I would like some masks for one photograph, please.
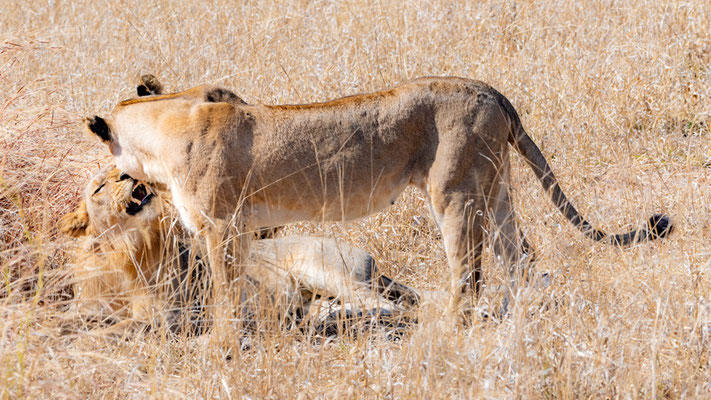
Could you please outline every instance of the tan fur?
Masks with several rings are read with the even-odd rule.
[[[177,270],[191,267],[177,253],[181,230],[171,224],[170,205],[159,193],[134,216],[126,213],[126,204],[131,201],[131,190],[136,183],[131,177],[122,179],[119,170],[109,165],[94,176],[87,186],[84,197],[75,211],[62,218],[59,223],[60,229],[70,236],[83,238],[73,260],[74,292],[84,313],[112,316],[115,320],[123,320],[113,332],[151,322],[154,313],[163,309],[166,296],[160,296],[158,284],[165,281],[165,277],[186,275]],[[318,299],[335,299],[339,305],[354,310],[368,311],[373,310],[390,313],[404,311],[403,306],[417,301],[418,293],[379,274],[372,258],[367,252],[330,239],[299,236],[257,241],[245,270],[250,283],[244,293],[254,309],[254,299],[270,298],[287,313],[299,310],[302,315],[312,314],[323,323],[323,307],[334,307],[331,302]],[[157,274],[162,269],[162,277]]]
[[[155,297],[148,288],[158,282],[157,272],[164,250],[161,234],[163,229],[160,218],[162,211],[160,201],[150,201],[135,217],[126,214],[126,207],[131,201],[131,194],[136,181],[130,177],[122,179],[119,170],[109,166],[97,173],[87,185],[83,198],[75,211],[64,216],[59,222],[60,230],[73,237],[82,238],[74,256],[72,271],[74,278],[74,292],[82,311],[89,314],[118,319],[131,318],[142,321],[150,321],[153,309],[159,306]]]
[[[304,220],[348,220],[379,211],[392,204],[406,186],[415,185],[428,198],[436,221],[441,230],[450,270],[451,312],[458,309],[459,294],[465,286],[478,290],[481,279],[481,249],[487,224],[494,236],[494,250],[510,268],[513,277],[522,275],[529,250],[517,225],[509,194],[509,143],[527,160],[561,212],[589,237],[620,245],[663,236],[671,229],[667,217],[660,216],[651,227],[612,237],[590,227],[565,197],[539,149],[522,128],[518,115],[506,98],[486,83],[459,78],[430,77],[413,80],[388,90],[347,97],[323,103],[275,106],[247,103],[224,89],[202,86],[178,93],[128,100],[120,103],[106,120],[95,118],[86,120],[90,130],[100,136],[109,147],[119,167],[133,175],[168,185],[185,226],[206,236],[210,250],[212,274],[220,281],[226,278],[221,248],[229,230],[245,243],[249,236],[242,234],[258,227]],[[217,320],[228,317],[224,305],[228,290],[216,284]]]

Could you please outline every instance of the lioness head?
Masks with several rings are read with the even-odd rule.
[[[155,76],[147,74],[142,76],[136,89],[138,97],[120,102],[108,118],[94,116],[83,119],[87,134],[91,137],[97,138],[108,147],[118,168],[139,179],[148,180],[168,185],[174,176],[164,170],[163,159],[152,156],[157,148],[170,148],[176,156],[180,154],[174,140],[195,129],[207,134],[211,131],[219,131],[218,127],[225,125],[233,125],[236,119],[243,124],[249,124],[253,117],[247,112],[236,112],[234,107],[248,104],[233,92],[224,88],[206,85],[198,86],[182,92],[167,94],[163,94],[163,85]],[[188,154],[192,148],[192,144],[185,143]]]
[[[59,227],[61,231],[73,237],[79,237],[89,235],[107,235],[114,236],[130,230],[139,230],[149,225],[161,215],[161,203],[151,186],[119,171],[114,165],[110,164],[104,168],[92,178],[85,190],[84,196],[76,210],[64,216],[59,222]]]

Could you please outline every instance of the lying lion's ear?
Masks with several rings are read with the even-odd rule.
[[[154,75],[150,74],[146,74],[141,76],[139,83],[136,89],[137,91],[137,95],[140,97],[151,95],[159,95],[163,93],[163,86],[160,82]]]
[[[89,224],[89,217],[85,202],[82,200],[76,210],[64,216],[59,220],[58,224],[60,231],[72,237],[79,237],[87,235],[87,231]]]
[[[95,117],[84,118],[83,122],[84,122],[87,130],[90,134],[94,134],[100,138],[104,142],[111,142],[111,134],[109,126],[103,118],[97,116],[93,116]]]

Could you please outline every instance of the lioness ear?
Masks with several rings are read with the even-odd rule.
[[[64,216],[59,220],[58,224],[60,231],[72,237],[79,237],[87,235],[87,231],[89,224],[89,216],[87,211],[85,202],[82,200],[76,210]]]
[[[208,89],[205,93],[205,101],[215,103],[224,102],[241,105],[246,105],[247,103],[233,92],[227,89],[217,87]]]
[[[102,141],[107,143],[111,141],[111,134],[109,126],[103,118],[97,116],[93,116],[95,117],[84,118],[83,122],[85,123],[87,131],[91,134],[94,134],[99,137]]]
[[[140,97],[151,95],[159,95],[163,93],[163,86],[160,82],[154,75],[150,74],[146,74],[141,76],[139,83],[136,89],[137,91],[137,95]]]

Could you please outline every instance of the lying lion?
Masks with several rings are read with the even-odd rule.
[[[166,199],[150,185],[120,172],[112,164],[96,174],[88,184],[83,198],[76,210],[63,217],[58,223],[62,232],[82,240],[76,251],[72,266],[75,296],[83,313],[121,321],[109,331],[119,332],[167,319],[171,326],[182,323],[203,324],[191,318],[176,321],[175,312],[161,317],[160,310],[180,310],[184,317],[194,313],[201,317],[200,307],[207,279],[194,250],[195,245],[170,218],[171,207]],[[418,292],[379,274],[372,256],[363,250],[329,239],[301,236],[291,236],[257,241],[246,269],[248,280],[243,292],[246,315],[255,313],[261,299],[268,298],[271,306],[276,306],[295,321],[316,320],[320,330],[332,331],[336,320],[344,316],[355,316],[365,313],[375,316],[396,316],[418,301]]]
[[[513,280],[525,274],[533,253],[520,231],[511,202],[509,153],[511,147],[526,160],[560,212],[588,238],[618,246],[667,236],[673,226],[666,215],[653,215],[642,229],[610,236],[587,222],[567,199],[542,153],[524,129],[515,109],[503,95],[483,82],[451,77],[430,77],[417,79],[383,91],[346,97],[322,103],[295,105],[249,104],[225,88],[202,86],[174,94],[161,94],[162,88],[154,79],[143,82],[144,94],[156,94],[120,102],[107,119],[96,116],[85,120],[89,131],[107,145],[119,168],[133,176],[168,186],[185,227],[207,238],[211,273],[217,283],[213,287],[217,322],[229,318],[228,298],[230,293],[223,255],[225,240],[234,237],[238,248],[247,249],[253,228],[306,220],[346,220],[361,217],[389,207],[408,185],[417,186],[426,197],[443,237],[450,273],[450,315],[458,312],[461,292],[467,287],[477,295],[482,281],[481,258],[485,232],[493,232],[494,253],[508,265]]]

